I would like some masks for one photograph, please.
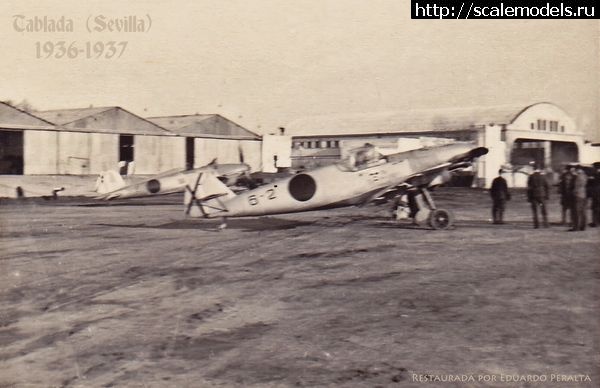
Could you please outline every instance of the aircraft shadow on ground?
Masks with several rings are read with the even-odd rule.
[[[533,228],[533,225],[531,221],[515,221],[507,222],[504,224],[494,224],[485,220],[460,220],[455,222],[453,226],[449,230],[460,228],[485,229],[519,229],[528,230]],[[418,225],[407,223],[391,221],[381,221],[376,223],[372,226],[379,228],[403,229],[410,230],[433,230],[428,224],[427,222],[423,222]],[[550,223],[550,228],[555,228],[560,227],[567,228],[567,226],[556,223]]]
[[[227,220],[227,229],[232,229],[248,231],[259,231],[282,230],[286,230],[314,224],[315,222],[299,221],[268,217],[244,219],[237,219]],[[178,220],[156,225],[139,223],[137,224],[106,224],[108,223],[94,224],[97,226],[106,226],[122,228],[138,228],[161,229],[191,229],[216,232],[221,224],[220,220],[196,220],[188,219],[186,220]]]

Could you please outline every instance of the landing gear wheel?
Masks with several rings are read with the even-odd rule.
[[[434,209],[430,211],[429,220],[429,225],[435,230],[444,230],[448,229],[453,226],[454,219],[452,214],[450,211],[443,209]]]

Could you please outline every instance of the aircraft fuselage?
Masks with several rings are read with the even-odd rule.
[[[441,147],[416,150],[390,155],[372,165],[356,169],[345,168],[342,163],[326,166],[291,176],[243,193],[222,202],[227,211],[208,210],[203,216],[207,218],[257,216],[272,214],[290,213],[355,205],[381,190],[401,183],[412,175],[444,163],[456,156],[471,151],[474,147],[468,144],[451,144]]]

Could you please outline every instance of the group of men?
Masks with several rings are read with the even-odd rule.
[[[585,230],[587,222],[586,211],[588,197],[591,203],[592,220],[589,226],[595,227],[600,225],[600,163],[595,163],[589,177],[582,165],[571,164],[567,165],[561,176],[559,183],[559,193],[561,197],[562,215],[562,224],[567,223],[567,214],[570,213],[571,227],[571,231]]]
[[[562,213],[562,225],[567,224],[567,214],[570,214],[570,231],[581,231],[586,229],[587,223],[586,210],[589,197],[591,199],[592,221],[589,226],[600,226],[600,163],[595,163],[589,177],[583,166],[575,163],[566,165],[560,177],[558,188],[561,199]],[[539,228],[541,215],[541,227],[549,227],[546,204],[550,195],[550,187],[547,179],[537,167],[533,173],[529,175],[527,183],[527,201],[531,204],[534,228]],[[507,201],[511,198],[506,180],[502,176],[503,170],[501,169],[498,177],[493,180],[490,192],[493,201],[492,214],[494,224],[504,224],[503,217]]]

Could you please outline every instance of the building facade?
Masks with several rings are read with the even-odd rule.
[[[488,187],[501,167],[513,172],[509,182],[514,186],[524,186],[527,175],[523,173],[534,164],[552,174],[557,174],[565,163],[580,161],[584,146],[584,135],[577,130],[574,120],[561,108],[551,103],[543,102],[525,106],[504,106],[427,110],[319,117],[298,120],[289,124],[286,129],[294,135],[292,143],[292,160],[294,168],[310,168],[320,165],[334,163],[343,156],[345,145],[353,146],[361,142],[387,147],[397,143],[398,152],[406,150],[405,143],[414,148],[415,139],[444,138],[470,142],[489,148],[489,153],[478,161],[473,172],[476,186]]]
[[[261,137],[218,115],[175,116],[146,119],[119,107],[108,107],[25,112],[5,103],[0,103],[0,174],[23,175],[87,175],[120,168],[122,173],[135,174],[155,174],[174,169],[182,169],[202,166],[215,159],[222,163],[238,163],[243,159],[254,168],[260,168]]]

